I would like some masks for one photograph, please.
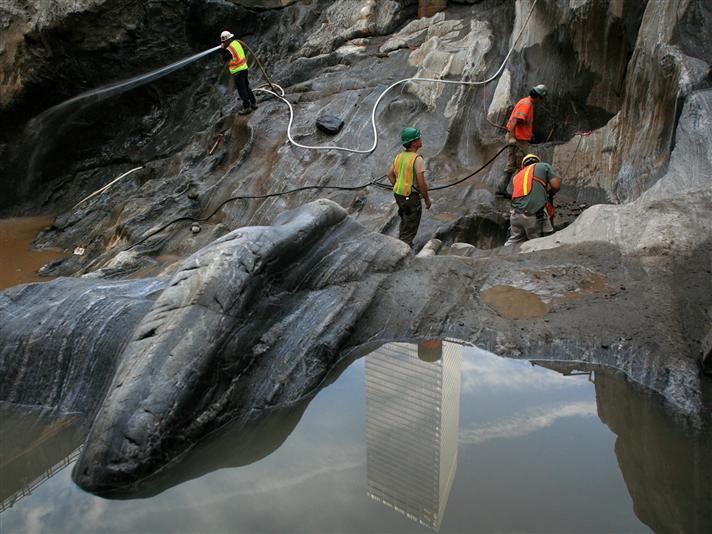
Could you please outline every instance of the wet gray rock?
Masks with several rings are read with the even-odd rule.
[[[344,124],[344,121],[338,117],[330,114],[321,114],[317,119],[316,123],[316,127],[320,130],[326,133],[333,135],[338,134]]]
[[[403,9],[410,3],[406,0],[385,0],[377,1],[371,0],[355,5],[349,0],[338,0],[331,3],[325,11],[319,27],[308,38],[301,51],[303,56],[308,57],[328,53],[349,40],[368,35],[381,35],[391,32],[406,16],[415,14],[413,10]]]
[[[77,282],[58,281],[4,293],[0,307],[10,325],[16,316],[37,320],[17,330],[1,329],[11,348],[3,353],[2,400],[76,410],[80,398],[101,399],[117,364],[126,381],[109,396],[96,422],[78,480],[93,491],[109,491],[158,470],[226,420],[259,418],[260,407],[307,398],[342,354],[372,342],[448,335],[475,342],[502,355],[584,361],[607,365],[661,394],[675,410],[694,419],[711,410],[698,370],[699,346],[710,325],[709,119],[710,10],[703,0],[672,2],[617,2],[541,0],[497,83],[484,88],[420,83],[406,83],[383,97],[375,114],[380,143],[370,155],[297,149],[286,142],[287,106],[262,92],[259,115],[233,117],[239,99],[226,83],[221,62],[211,59],[67,120],[58,145],[44,158],[38,181],[27,181],[17,134],[28,118],[58,100],[216,45],[215,28],[227,26],[247,41],[296,107],[292,135],[302,143],[314,144],[316,114],[335,113],[347,123],[330,143],[364,149],[374,141],[369,121],[375,101],[391,82],[414,76],[485,80],[504,59],[532,4],[527,2],[453,2],[434,18],[415,20],[416,1],[296,3],[277,10],[248,11],[232,2],[111,3],[91,1],[35,5],[15,1],[1,17],[4,53],[0,57],[0,121],[12,126],[0,133],[0,204],[12,213],[57,212],[54,227],[39,237],[38,246],[85,247],[85,255],[47,266],[46,274],[85,274],[99,278]],[[432,191],[433,208],[425,212],[416,244],[465,242],[477,247],[477,257],[411,257],[395,239],[398,224],[391,191],[374,188],[359,192],[310,190],[291,195],[227,202],[211,219],[206,216],[236,194],[256,196],[312,184],[351,186],[383,175],[398,149],[400,129],[407,124],[422,129],[428,182],[438,186],[470,173],[494,155],[501,145],[501,131],[486,122],[502,123],[512,102],[543,81],[552,91],[537,115],[537,136],[550,140],[535,149],[563,175],[567,195],[591,205],[568,230],[521,246],[521,254],[499,248],[506,237],[507,203],[491,196],[504,164],[502,157],[459,186]],[[128,276],[164,255],[187,259],[154,306],[149,295],[126,299],[106,278]],[[103,316],[92,318],[86,333],[52,302],[61,297],[78,316],[82,299],[95,298],[128,319],[115,325]],[[526,291],[546,314],[525,321],[507,316],[503,304],[480,295]],[[142,165],[144,170],[75,209],[75,203],[128,169]],[[279,219],[281,214],[325,195],[348,210],[320,203]],[[90,344],[96,371],[70,348]],[[71,341],[43,358],[43,339]],[[295,252],[284,236],[299,227],[292,241],[308,244]],[[184,388],[176,391],[169,376],[173,369]],[[191,234],[192,219],[201,219],[201,233]],[[363,262],[370,252],[381,271]],[[226,139],[209,154],[219,131]],[[250,76],[256,89],[261,75],[254,69]],[[162,285],[161,278],[136,283]]]
[[[234,230],[186,260],[136,329],[122,356],[121,365],[93,425],[74,475],[80,486],[101,493],[140,480],[190,448],[199,439],[235,418],[245,420],[266,409],[296,401],[318,386],[335,362],[362,314],[368,310],[387,273],[396,270],[409,255],[409,247],[398,241],[372,234],[348,219],[344,210],[330,201],[319,201],[279,218],[275,227]]]
[[[455,243],[450,246],[450,254],[457,256],[471,256],[475,249],[475,247],[468,243]]]
[[[333,369],[360,349],[393,340],[458,337],[511,357],[582,361],[610,366],[663,395],[674,409],[694,422],[710,412],[694,357],[699,346],[688,344],[689,334],[705,322],[699,311],[711,306],[712,293],[699,293],[706,250],[677,260],[679,277],[650,272],[637,256],[626,257],[609,245],[580,245],[575,254],[587,257],[587,268],[570,264],[571,249],[478,258],[448,257],[413,257],[405,243],[364,229],[334,203],[323,199],[282,215],[272,227],[245,227],[229,233],[185,260],[171,278],[119,283],[90,279],[64,279],[5,291],[0,309],[6,324],[0,331],[3,349],[0,400],[66,409],[85,408],[95,418],[73,477],[86,490],[109,495],[129,494],[228,421],[238,428],[258,420],[271,409],[288,407],[313,396]],[[544,303],[542,312],[522,325],[484,293],[499,286],[527,292]],[[93,322],[75,320],[88,301]],[[57,361],[38,365],[48,349]],[[649,324],[666,324],[667,328],[650,331]],[[104,398],[96,414],[91,402]],[[148,297],[156,289],[162,290],[152,303]]]
[[[0,400],[16,404],[55,409],[64,412],[82,412],[91,415],[97,407],[106,387],[113,377],[120,354],[127,342],[126,335],[150,309],[156,294],[166,286],[162,279],[104,282],[89,279],[65,278],[56,280],[49,284],[31,284],[5,290],[0,295]]]

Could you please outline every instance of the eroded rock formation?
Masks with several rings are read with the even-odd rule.
[[[339,205],[323,199],[281,216],[273,227],[248,227],[235,230],[186,259],[172,277],[122,283],[88,279],[61,279],[6,292],[4,305],[3,348],[0,358],[9,401],[85,411],[94,420],[74,477],[83,488],[100,493],[131,492],[220,426],[253,424],[267,411],[292,406],[315,393],[331,370],[358,349],[397,339],[459,337],[508,356],[587,361],[611,366],[664,395],[673,408],[699,422],[711,408],[681,324],[675,320],[695,314],[675,307],[671,291],[696,303],[696,278],[683,283],[646,272],[645,265],[607,245],[577,247],[574,254],[588,258],[586,267],[570,263],[571,249],[515,256],[473,259],[454,256],[413,257],[404,243],[370,231],[351,220]],[[83,303],[97,301],[113,308],[117,313],[97,313],[79,334],[70,318]],[[537,303],[522,320],[508,312],[509,298],[516,287]],[[56,363],[37,373],[49,342],[60,345]],[[22,293],[47,301],[63,295],[57,306],[29,306]],[[36,318],[30,334],[19,327],[28,323],[25,313]],[[667,324],[668,329],[649,331],[648,324]],[[117,339],[121,332],[132,337],[126,346]],[[161,290],[154,302],[146,298],[154,290]],[[49,383],[63,385],[56,391],[46,389]],[[118,312],[128,317],[123,323],[117,322]],[[85,340],[87,352],[75,350]],[[96,414],[94,401],[104,396]],[[522,295],[515,295],[521,312]],[[22,345],[28,338],[39,342]],[[111,385],[104,377],[113,373]]]
[[[102,493],[135,486],[227,421],[254,421],[263,410],[308,397],[332,367],[358,347],[395,339],[456,336],[508,356],[588,361],[612,366],[664,396],[671,407],[695,420],[710,412],[708,386],[696,367],[700,344],[712,321],[710,142],[711,46],[706,34],[712,10],[704,0],[641,2],[539,0],[528,21],[532,0],[455,2],[431,18],[414,20],[418,2],[299,2],[276,9],[251,9],[247,2],[108,3],[88,0],[35,7],[12,1],[2,12],[0,116],[9,127],[0,132],[1,209],[8,213],[56,212],[55,224],[35,243],[87,252],[45,266],[43,273],[86,276],[12,289],[0,295],[0,400],[86,412],[97,416],[75,478],[86,488]],[[584,213],[567,229],[514,250],[498,249],[505,239],[507,204],[490,194],[505,164],[501,159],[461,186],[433,192],[434,207],[424,216],[416,246],[438,237],[443,247],[428,246],[432,257],[415,258],[394,238],[398,221],[389,190],[303,191],[297,194],[228,202],[192,234],[189,219],[202,219],[235,194],[261,195],[312,184],[352,186],[382,175],[397,150],[400,128],[413,124],[423,131],[429,183],[442,185],[479,167],[501,147],[500,125],[514,100],[542,81],[551,94],[537,114],[538,152],[562,173],[565,187],[560,198]],[[234,116],[238,96],[225,84],[220,61],[209,58],[158,82],[77,113],[56,132],[43,132],[45,144],[38,157],[21,132],[32,116],[70,96],[214,46],[220,30],[229,28],[250,44],[296,109],[292,135],[300,142],[366,148],[373,142],[369,120],[375,101],[392,82],[412,76],[473,80],[488,78],[514,49],[499,79],[488,87],[409,83],[385,96],[375,114],[380,142],[371,154],[305,150],[289,145],[285,104],[260,92],[260,109],[248,118]],[[321,114],[338,115],[346,124],[334,137],[318,132],[314,120]],[[75,202],[137,165],[144,169],[76,208]],[[532,302],[527,318],[511,315],[508,300]],[[135,273],[156,276],[134,281],[105,281]],[[77,322],[88,302],[95,311],[87,325]],[[31,158],[39,172],[27,173]]]

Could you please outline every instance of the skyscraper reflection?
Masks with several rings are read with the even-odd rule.
[[[432,530],[439,530],[457,467],[457,462],[462,345],[447,341],[431,341],[418,344],[400,343],[387,344],[366,357],[365,372],[367,432],[367,495]]]

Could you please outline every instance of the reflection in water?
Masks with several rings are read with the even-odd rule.
[[[595,386],[598,416],[616,435],[615,452],[627,489],[633,501],[635,516],[655,532],[712,532],[712,429],[709,424],[697,429],[667,412],[665,405],[659,397],[628,381],[621,374],[597,370],[583,364],[570,364],[554,362],[535,362],[564,375],[587,374]]]
[[[634,510],[637,517],[655,532],[712,532],[712,428],[693,429],[679,423],[667,413],[660,399],[629,383],[621,375],[596,373],[595,386],[599,417],[617,435],[615,451],[626,485],[634,503]]]
[[[418,344],[392,343],[367,356],[365,366],[368,496],[434,530],[439,529],[455,475],[457,460],[462,346],[454,343],[437,341]]]
[[[400,344],[386,346],[333,377],[335,383],[312,398],[248,424],[225,428],[151,483],[145,495],[160,494],[127,502],[99,499],[74,487],[66,469],[53,476],[63,463],[69,463],[83,435],[81,422],[64,416],[42,417],[32,412],[0,410],[0,502],[15,505],[0,514],[2,534],[35,531],[89,532],[308,531],[409,532],[422,527],[446,531],[616,531],[637,532],[646,529],[633,514],[656,532],[712,532],[712,440],[710,429],[692,430],[670,415],[659,398],[600,368],[545,363],[548,370],[445,342],[420,346]],[[578,375],[571,370],[584,371],[595,385]],[[369,480],[364,492],[363,475]]]
[[[78,456],[82,435],[81,422],[78,417],[70,416],[50,417],[34,412],[22,411],[0,408],[0,479],[0,512],[4,511],[26,496],[74,461]]]

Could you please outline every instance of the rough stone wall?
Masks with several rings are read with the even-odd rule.
[[[710,20],[710,7],[703,2],[692,0],[680,2],[651,1],[647,3],[632,56],[626,68],[620,111],[606,126],[583,140],[573,139],[566,145],[556,148],[555,161],[570,161],[575,157],[572,175],[565,177],[578,184],[596,186],[606,190],[614,202],[627,202],[638,197],[664,175],[675,143],[675,129],[686,98],[698,87],[706,85],[706,70],[712,58],[701,32],[694,39],[688,29],[691,18],[696,20],[695,26]]]

